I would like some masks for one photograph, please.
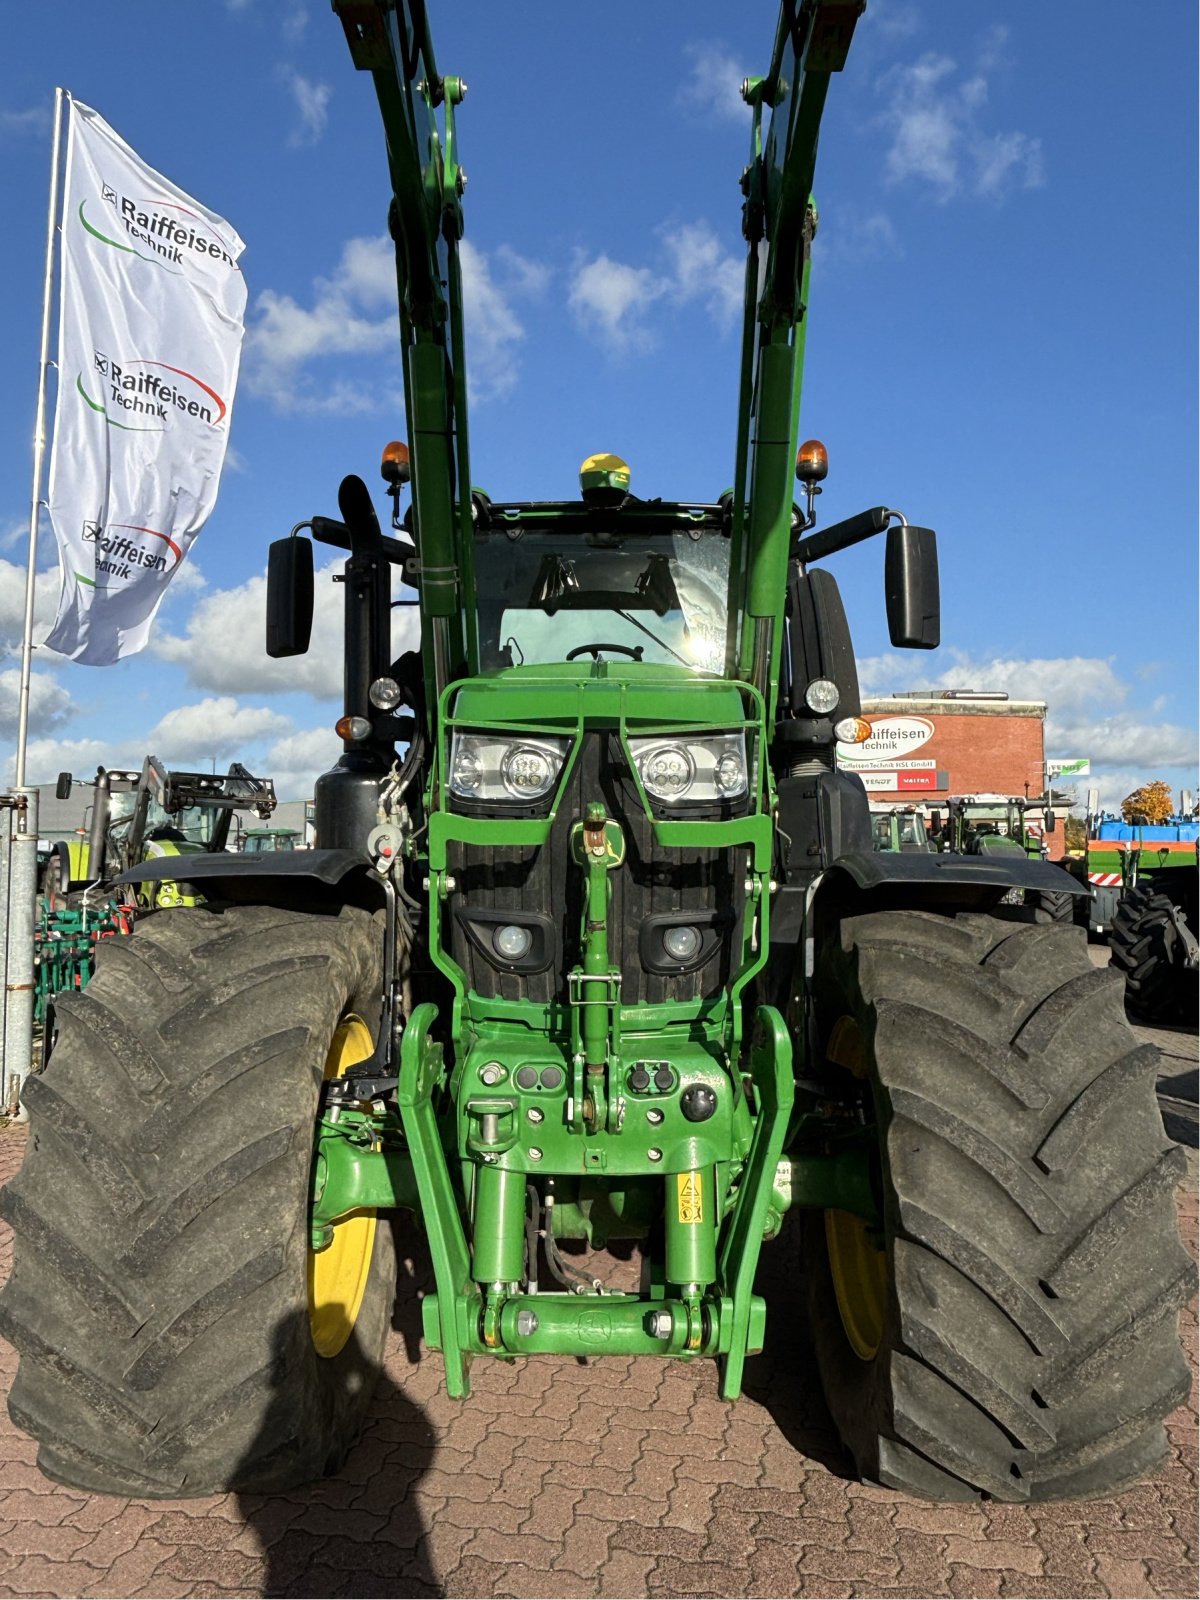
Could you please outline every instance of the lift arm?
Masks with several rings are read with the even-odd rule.
[[[424,0],[333,0],[356,67],[372,73],[383,120],[393,195],[388,224],[395,243],[412,483],[414,535],[418,554],[425,678],[440,691],[450,679],[475,668],[470,482],[462,289],[458,244],[463,232],[462,194],[466,180],[458,164],[454,111],[467,89],[458,78],[439,76],[429,35]]]
[[[733,517],[733,570],[744,601],[744,620],[737,669],[774,705],[778,683],[805,336],[811,242],[817,226],[811,192],[821,118],[831,73],[842,69],[865,0],[783,0],[769,76],[748,81],[742,90],[754,113],[750,161],[744,175],[744,231],[748,244]],[[764,110],[770,114],[764,139]]]

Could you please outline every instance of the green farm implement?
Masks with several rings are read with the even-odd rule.
[[[1117,817],[1089,814],[1086,853],[1072,868],[1088,890],[1087,914],[1090,931],[1107,934],[1114,966],[1125,977],[1127,1006],[1134,1015],[1151,1023],[1196,1022],[1200,966],[1200,869],[1200,821],[1184,810],[1160,823],[1129,822]]]
[[[742,189],[747,258],[739,415],[724,476],[696,500],[640,499],[619,456],[588,455],[577,500],[494,499],[471,486],[461,264],[463,83],[439,72],[420,0],[333,0],[356,67],[372,76],[385,126],[408,435],[383,453],[388,532],[362,479],[343,479],[336,518],[316,515],[270,547],[266,641],[275,658],[308,650],[317,541],[345,551],[343,753],[315,787],[315,849],[139,862],[124,882],[192,883],[205,901],[148,918],[61,1012],[57,1049],[26,1094],[35,1147],[1,1203],[16,1232],[16,1268],[0,1316],[21,1357],[10,1406],[49,1475],[92,1490],[140,1497],[283,1488],[336,1470],[366,1416],[392,1316],[396,1269],[389,1214],[411,1211],[427,1239],[435,1290],[422,1301],[425,1342],[459,1398],[482,1362],[611,1355],[719,1363],[721,1395],[734,1401],[773,1310],[755,1288],[761,1248],[793,1251],[806,1286],[817,1382],[862,1476],[919,1496],[1024,1501],[1107,1492],[1153,1468],[1166,1446],[1162,1420],[1189,1389],[1174,1314],[1193,1284],[1173,1205],[1182,1156],[1165,1137],[1154,1094],[1155,1058],[1129,1032],[1116,977],[1092,968],[1082,932],[1005,901],[1012,891],[1073,892],[1072,880],[1028,854],[875,851],[866,789],[834,756],[862,724],[852,642],[829,557],[883,533],[885,601],[893,646],[930,649],[940,642],[935,536],[884,504],[820,529],[813,507],[829,462],[816,440],[797,448],[819,120],[863,6],[855,0],[786,0],[766,72],[745,82],[753,129]],[[614,1242],[641,1252],[642,1288],[619,1292],[578,1256]],[[420,649],[396,654],[390,608],[402,585],[419,603]]]

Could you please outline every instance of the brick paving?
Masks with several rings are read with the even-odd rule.
[[[983,1504],[936,1506],[852,1481],[822,1402],[796,1375],[808,1367],[785,1238],[763,1252],[771,1328],[768,1350],[748,1365],[746,1398],[731,1406],[718,1399],[715,1365],[615,1359],[476,1362],[470,1401],[449,1400],[437,1357],[419,1359],[414,1237],[397,1236],[410,1283],[399,1304],[373,1420],[338,1478],[286,1496],[223,1496],[194,1501],[141,1502],[67,1491],[39,1475],[33,1443],[0,1415],[0,1596],[316,1596],[425,1595],[503,1597],[711,1596],[1195,1596],[1199,1591],[1197,1560],[1197,1393],[1169,1419],[1170,1454],[1155,1477],[1112,1499],[1033,1507]],[[1197,1250],[1197,1164],[1193,1147],[1179,1208],[1190,1249]],[[24,1128],[0,1128],[0,1183],[17,1171],[25,1141]],[[1184,1077],[1195,1060],[1195,1036],[1174,1035],[1168,1069]],[[1193,1303],[1182,1318],[1195,1372],[1198,1324]],[[0,1342],[0,1387],[7,1394],[16,1354]],[[0,1282],[10,1269],[12,1237],[0,1223]]]

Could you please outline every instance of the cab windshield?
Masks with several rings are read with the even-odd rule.
[[[682,665],[701,672],[721,673],[725,661],[730,543],[720,532],[699,530],[626,534],[606,529],[568,532],[508,527],[487,533],[474,546],[481,670],[594,656]]]

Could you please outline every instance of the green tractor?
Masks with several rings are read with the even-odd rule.
[[[940,850],[972,857],[983,857],[995,860],[1029,858],[1042,861],[1046,848],[1045,835],[1055,831],[1057,821],[1054,809],[1027,800],[999,795],[977,795],[949,799],[944,823],[939,812],[934,827]],[[1005,902],[1025,906],[1041,921],[1075,922],[1077,897],[1081,898],[1079,885],[1065,887],[1067,875],[1059,870],[1057,888],[1012,889]]]
[[[428,1243],[435,1289],[422,1300],[424,1335],[454,1397],[468,1396],[473,1363],[609,1355],[719,1363],[721,1395],[733,1401],[772,1311],[755,1288],[761,1246],[777,1237],[805,1278],[818,1382],[863,1478],[934,1499],[1027,1501],[1110,1491],[1154,1467],[1190,1376],[1175,1325],[1194,1278],[1174,1220],[1182,1153],[1165,1137],[1154,1094],[1155,1056],[1132,1037],[1115,977],[1091,967],[1082,932],[1001,904],[1009,890],[1072,888],[1055,867],[1024,857],[876,852],[862,780],[835,767],[836,742],[860,709],[851,638],[828,556],[885,530],[884,589],[893,645],[931,649],[940,638],[934,536],[883,505],[819,530],[812,508],[828,463],[819,445],[797,446],[818,121],[862,7],[838,0],[785,4],[767,74],[745,85],[754,120],[743,217],[748,249],[741,395],[730,492],[686,502],[637,498],[619,457],[589,455],[575,501],[494,500],[471,487],[459,251],[463,222],[456,122],[464,85],[438,72],[420,0],[334,0],[356,65],[375,77],[391,174],[409,446],[385,451],[390,533],[360,478],[342,481],[338,519],[312,517],[313,538],[346,550],[343,753],[315,787],[316,849],[140,864],[136,879],[194,881],[206,902],[148,918],[63,1013],[49,1069],[27,1084],[31,1151],[1,1205],[17,1236],[0,1325],[21,1356],[9,1406],[49,1476],[91,1490],[142,1497],[278,1489],[336,1471],[370,1407],[396,1294],[391,1213],[413,1212]],[[302,525],[270,548],[266,636],[276,658],[308,648],[315,563]],[[642,1288],[625,1293],[569,1259],[615,1242],[641,1251]],[[397,655],[390,634],[394,583],[417,589],[421,647]]]
[[[928,853],[936,848],[930,838],[924,812],[918,808],[886,805],[870,807],[870,817],[875,849],[892,852],[917,852]]]
[[[240,837],[240,848],[244,853],[251,854],[273,853],[303,848],[302,836],[299,830],[285,827],[246,830]]]

